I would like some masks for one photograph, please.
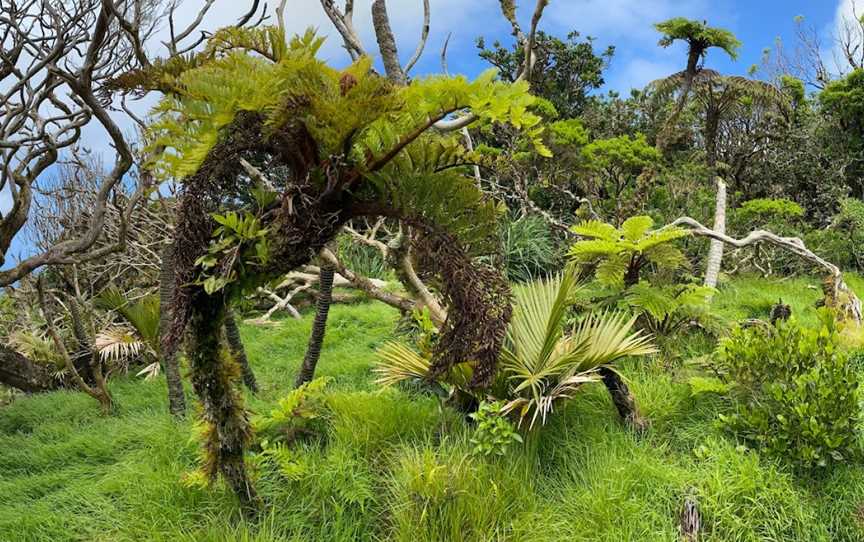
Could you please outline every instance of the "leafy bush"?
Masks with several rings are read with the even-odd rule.
[[[783,198],[778,199],[762,198],[745,201],[735,213],[737,221],[741,223],[752,225],[759,227],[766,224],[793,223],[804,216],[804,209],[796,203],[790,200]]]
[[[719,371],[736,385],[736,413],[720,418],[726,426],[771,454],[791,460],[796,466],[807,469],[826,467],[833,463],[847,461],[860,453],[856,429],[859,418],[859,378],[847,355],[840,347],[840,336],[834,316],[828,311],[821,311],[821,327],[808,329],[794,321],[778,322],[777,327],[756,327],[736,330],[720,343],[715,358]]]
[[[476,455],[493,455],[504,456],[512,444],[524,442],[522,438],[515,430],[512,424],[506,419],[502,402],[487,402],[483,401],[476,412],[469,415],[476,423],[474,434],[470,441],[474,447],[472,452]]]
[[[507,221],[502,228],[503,253],[505,260],[505,266],[508,278],[513,281],[522,282],[549,275],[558,266],[555,242],[547,224],[543,219],[537,216],[524,216],[515,220]]]
[[[268,414],[259,416],[253,419],[252,425],[256,436],[260,441],[277,442],[290,444],[301,435],[316,434],[324,433],[321,424],[327,418],[328,412],[324,390],[331,380],[326,377],[319,377],[296,388],[283,398],[279,400],[275,408]]]

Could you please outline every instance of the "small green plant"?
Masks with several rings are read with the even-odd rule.
[[[328,416],[328,409],[326,401],[325,390],[331,379],[325,377],[321,377],[308,382],[293,390],[283,398],[279,400],[275,408],[271,410],[269,414],[258,416],[252,420],[252,426],[256,437],[262,442],[266,442],[270,444],[280,443],[288,445],[293,443],[299,436],[320,434],[324,431],[321,425]]]
[[[506,417],[503,403],[498,401],[488,402],[484,401],[480,403],[478,410],[469,416],[477,423],[470,441],[473,446],[472,453],[476,455],[491,456],[491,455],[504,456],[514,443],[522,443],[523,439],[516,431],[513,425]]]
[[[709,309],[715,289],[696,284],[678,282],[681,268],[686,266],[686,257],[673,242],[687,235],[687,231],[677,227],[653,228],[654,220],[647,216],[635,216],[626,220],[620,228],[597,221],[583,222],[572,230],[582,238],[571,247],[570,256],[575,263],[593,270],[595,281],[585,292],[589,307],[605,309],[612,308],[629,312],[637,317],[637,326],[659,337],[671,336],[694,323],[710,331],[717,329],[719,320]]]
[[[721,421],[725,426],[773,455],[787,459],[803,469],[825,468],[834,463],[847,462],[861,453],[856,429],[860,418],[859,395],[859,378],[847,353],[842,350],[840,343],[841,338],[834,315],[824,309],[820,315],[820,326],[812,329],[801,326],[793,320],[778,323],[776,327],[756,327],[736,330],[719,344],[715,357],[718,372],[735,385],[735,413],[721,416]]]
[[[202,272],[199,282],[208,294],[219,291],[235,281],[242,281],[246,274],[246,266],[259,267],[267,264],[269,258],[268,231],[256,216],[248,212],[239,213],[231,211],[223,215],[215,214],[211,216],[220,225],[213,231],[213,239],[205,255],[200,257],[195,263],[201,268]]]
[[[643,269],[650,265],[662,270],[676,270],[686,262],[683,254],[671,241],[687,236],[686,230],[675,227],[652,229],[654,222],[649,216],[635,216],[628,219],[618,228],[610,224],[594,220],[584,222],[572,228],[573,232],[582,238],[571,247],[569,254],[572,260],[579,264],[593,267],[596,280],[604,286],[629,287],[639,282]]]
[[[508,278],[513,281],[524,282],[548,275],[556,266],[556,249],[554,240],[547,223],[539,217],[529,215],[505,222],[502,229],[503,254]]]

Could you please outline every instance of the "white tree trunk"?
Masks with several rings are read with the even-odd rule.
[[[721,268],[724,249],[724,243],[716,239],[712,239],[710,245],[706,265],[704,285],[714,288],[717,286],[718,279]],[[716,188],[715,210],[713,231],[721,235],[725,235],[726,231],[726,206],[727,200],[726,185],[722,178],[715,176]]]

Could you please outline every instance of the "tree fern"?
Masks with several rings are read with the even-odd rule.
[[[603,284],[609,286],[624,286],[628,280],[631,285],[638,282],[639,273],[644,266],[650,263],[661,269],[675,270],[686,262],[682,251],[670,243],[687,235],[687,231],[681,228],[669,227],[651,230],[655,222],[649,216],[636,216],[628,219],[618,229],[612,225],[595,220],[587,221],[573,227],[572,231],[583,239],[576,242],[569,251],[569,255],[576,263],[594,266],[596,279]]]

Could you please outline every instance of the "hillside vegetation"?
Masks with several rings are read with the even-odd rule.
[[[652,426],[640,437],[623,428],[603,387],[595,384],[576,396],[548,425],[502,457],[489,459],[472,455],[472,427],[450,409],[441,410],[437,398],[402,388],[380,389],[371,373],[376,347],[392,336],[398,313],[380,303],[333,306],[318,375],[333,377],[325,399],[331,411],[324,435],[295,449],[297,469],[288,476],[266,468],[254,473],[268,511],[255,525],[242,519],[229,489],[202,490],[180,482],[196,462],[197,444],[190,440],[191,421],[175,422],[168,413],[162,378],[145,383],[130,377],[113,379],[111,386],[118,403],[116,415],[95,416],[91,398],[74,391],[23,397],[0,409],[0,541],[83,541],[184,540],[207,541],[360,540],[451,541],[522,540],[672,541],[678,538],[679,515],[688,496],[699,504],[705,541],[861,541],[864,533],[864,466],[838,465],[826,476],[797,475],[781,462],[761,456],[717,427],[717,416],[727,408],[721,398],[707,394],[691,397],[687,359],[702,355],[711,344],[692,334],[675,346],[676,355],[627,361],[621,367]],[[312,314],[299,321],[288,319],[267,327],[242,326],[242,333],[262,390],[248,402],[253,413],[267,413],[289,387],[304,351]],[[764,317],[780,296],[801,318],[813,318],[819,293],[809,280],[740,279],[726,286],[715,302],[721,313],[733,318]]]

